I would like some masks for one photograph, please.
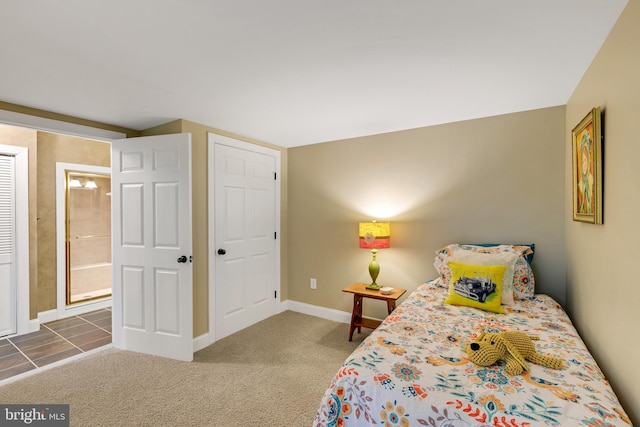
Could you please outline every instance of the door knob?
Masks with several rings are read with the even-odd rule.
[[[184,255],[180,257],[177,260],[178,263],[186,263],[187,259],[188,258]]]
[[[218,249],[217,253],[220,255],[224,255],[226,254],[226,250],[221,248],[222,249]]]

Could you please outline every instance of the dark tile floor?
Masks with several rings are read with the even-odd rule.
[[[0,381],[97,348],[107,345],[112,342],[111,309],[108,308],[43,324],[39,331],[0,340]]]

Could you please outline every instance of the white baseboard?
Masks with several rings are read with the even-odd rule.
[[[30,319],[29,321],[27,334],[28,333],[39,331],[40,327],[40,321],[37,317],[36,319]]]
[[[205,348],[210,345],[214,343],[215,341],[213,334],[207,332],[193,339],[193,351],[194,353]]]
[[[45,323],[51,322],[57,320],[58,320],[58,314],[56,309],[46,311],[38,313],[38,320],[40,324]]]
[[[342,323],[350,323],[351,319],[351,313],[344,312],[337,310],[327,308],[289,300],[285,300],[280,302],[277,308],[277,314],[281,313],[288,310],[294,311]],[[194,338],[193,343],[193,349],[194,353],[216,342],[215,338],[213,333],[208,332]]]
[[[285,301],[280,301],[277,314],[279,314],[287,310],[288,310],[288,304],[289,300],[283,300]]]
[[[297,312],[343,323],[350,323],[351,319],[352,313],[309,304],[290,300],[284,301],[286,304],[286,309]]]
[[[278,313],[289,310],[342,323],[350,323],[351,319],[351,313],[328,308],[290,300],[280,301],[278,308]],[[34,332],[39,330],[40,324],[58,320],[58,313],[56,309],[50,310],[38,313],[38,318],[30,320],[30,331]],[[194,353],[207,347],[215,342],[214,334],[207,332],[193,339],[193,349]]]
[[[57,310],[57,319],[61,319],[88,313],[94,311],[101,309],[108,308],[112,308],[112,298],[110,297],[89,301],[84,303],[75,304],[70,306],[63,307]]]
[[[96,300],[81,304],[74,305],[70,307],[65,307],[61,309],[53,309],[41,312],[38,313],[38,320],[40,324],[88,313],[97,310],[112,307],[112,300],[110,296],[109,298],[103,298],[105,299]]]

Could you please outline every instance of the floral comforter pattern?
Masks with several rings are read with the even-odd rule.
[[[505,306],[507,314],[497,314],[470,308],[442,304],[448,291],[430,282],[421,285],[374,331],[361,344],[342,365],[326,391],[316,415],[314,426],[431,426],[435,427],[490,426],[627,426],[632,425],[614,393],[563,309],[550,297],[538,294],[532,299],[516,301],[515,305]],[[503,330],[520,330],[539,337],[535,344],[539,352],[563,358],[565,369],[555,370],[532,364],[529,373],[513,376],[506,373],[502,364],[486,367],[479,367],[467,359],[462,347],[465,341],[474,339],[482,332],[499,332]]]

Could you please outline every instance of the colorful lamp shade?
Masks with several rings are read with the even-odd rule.
[[[359,223],[359,234],[360,248],[379,249],[390,248],[390,222],[379,222],[373,221],[371,222],[363,222]]]
[[[371,284],[367,285],[367,289],[378,290],[383,287],[375,282],[379,274],[380,267],[376,259],[377,249],[390,248],[390,222],[379,222],[373,221],[371,222],[363,222],[359,223],[359,244],[360,248],[364,248],[371,249],[372,255],[372,260],[369,266],[369,272],[372,280]]]

